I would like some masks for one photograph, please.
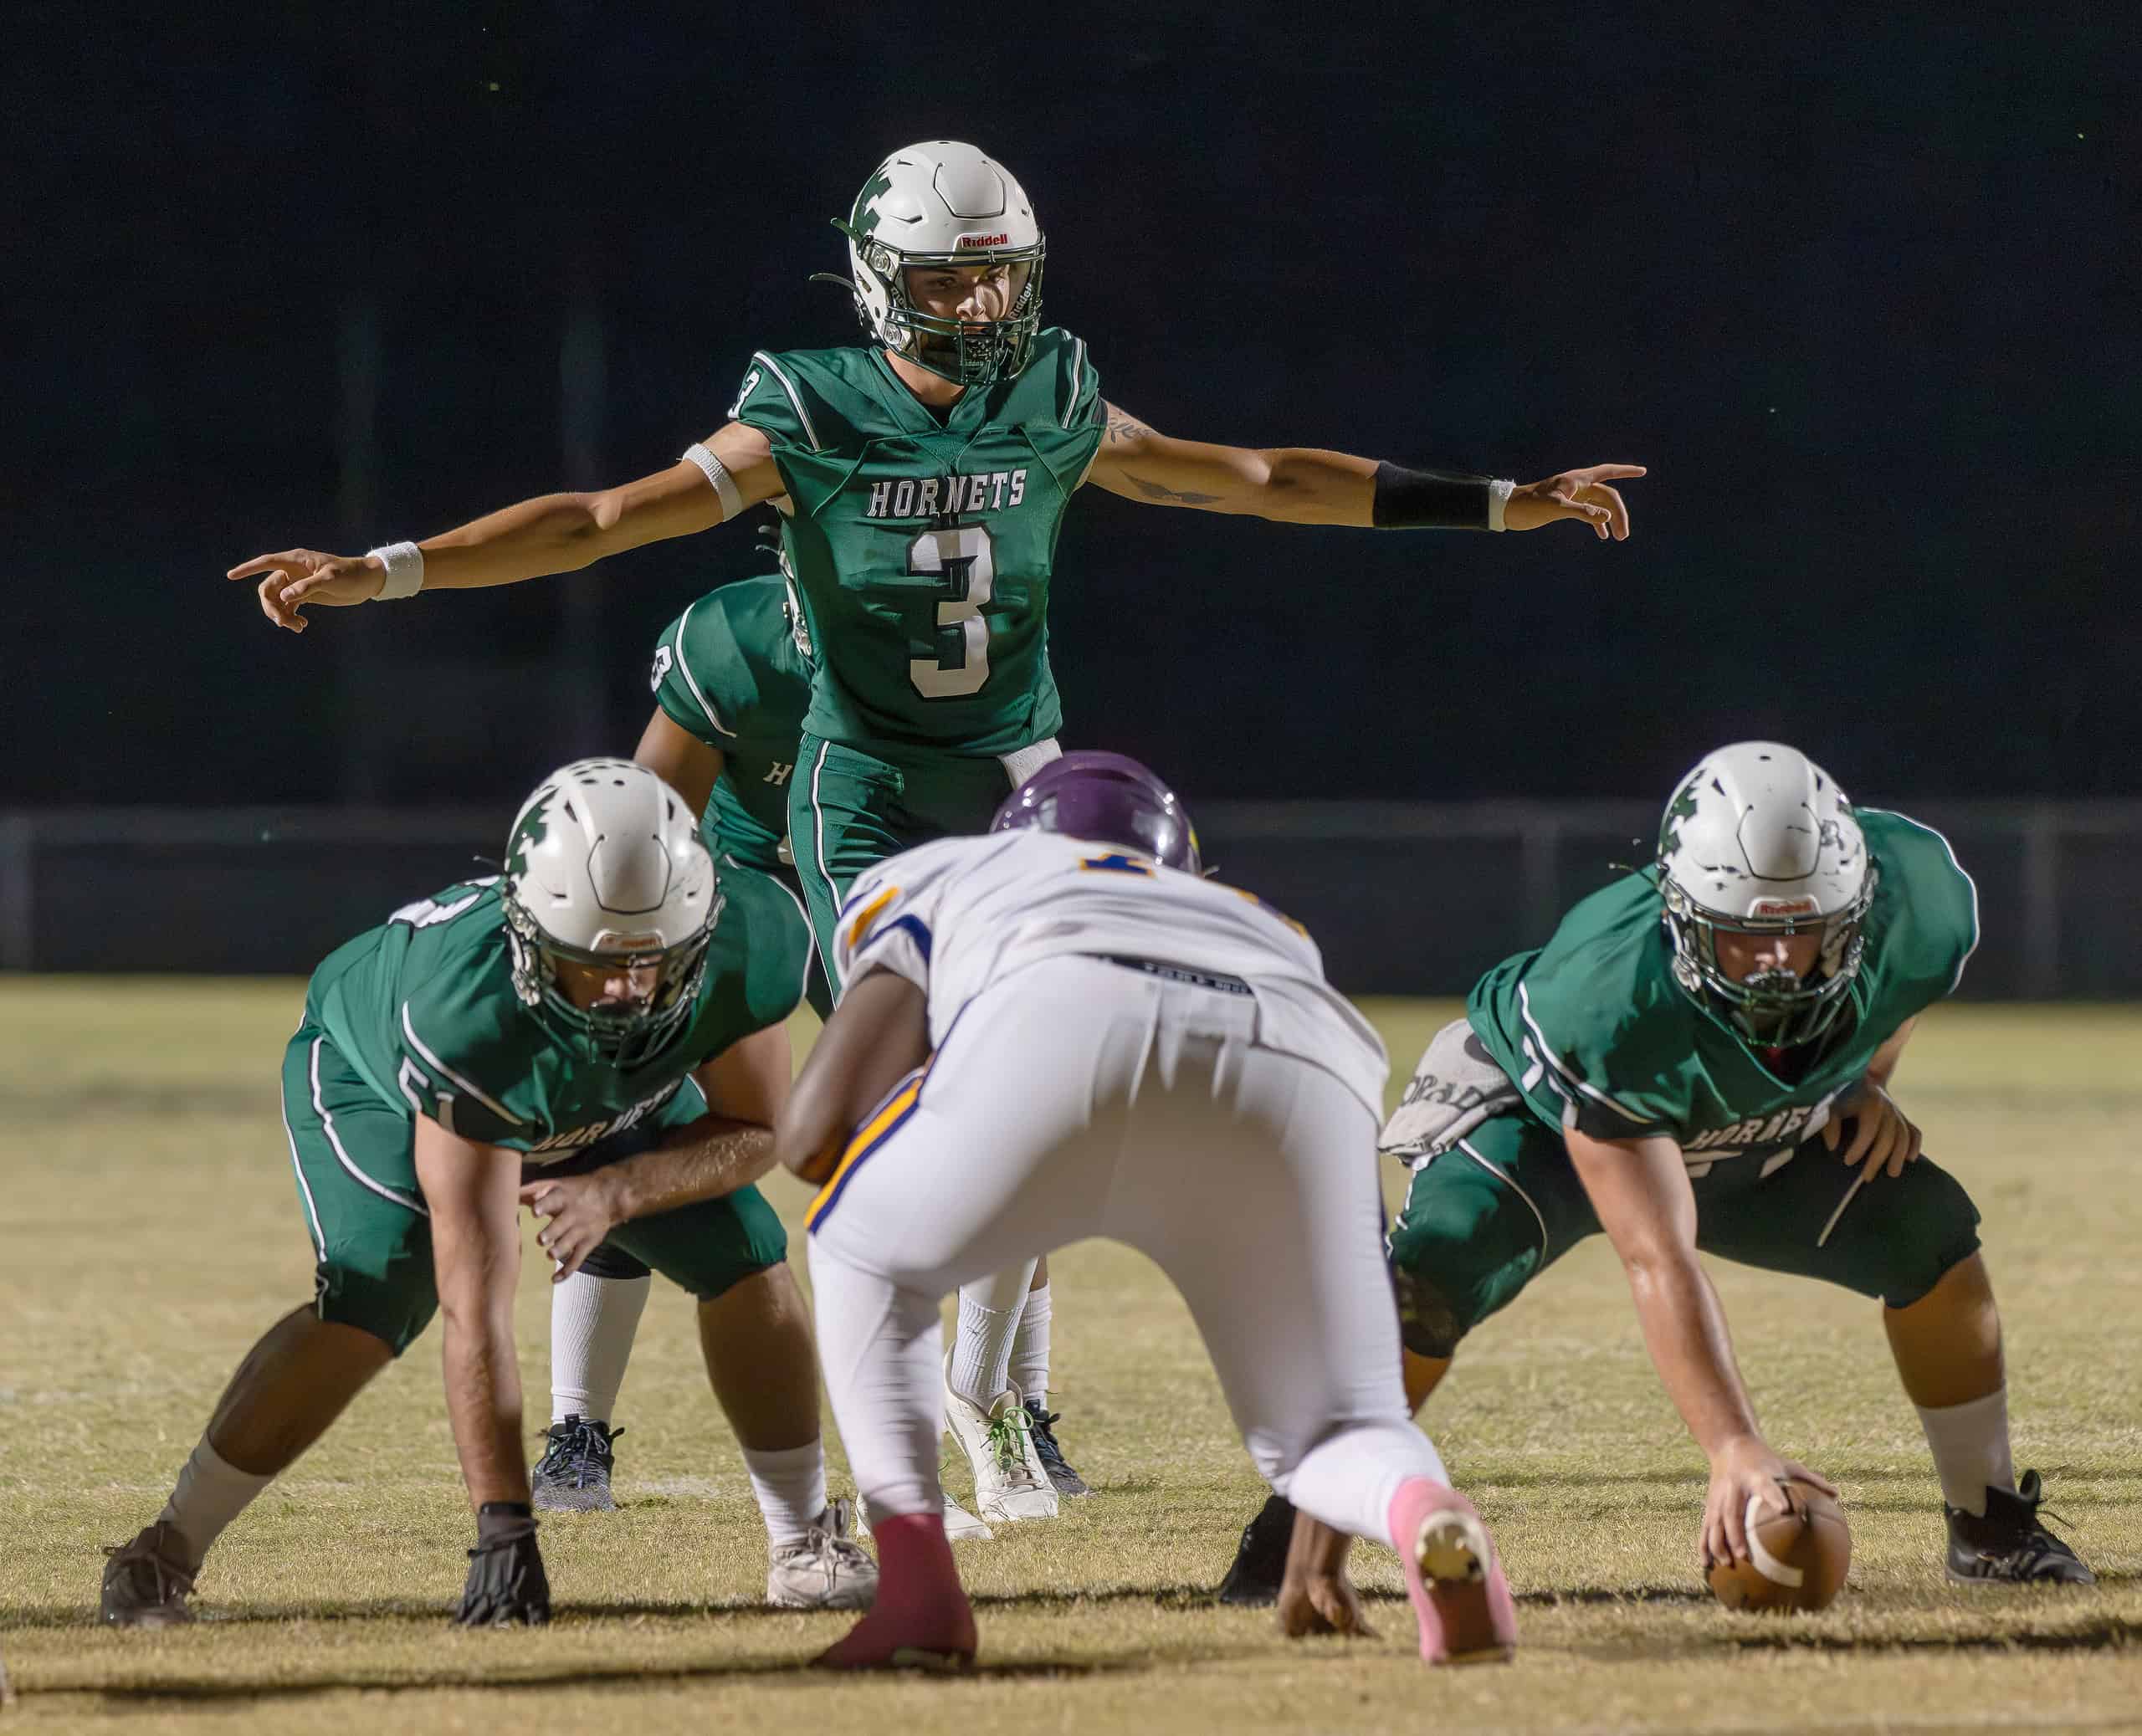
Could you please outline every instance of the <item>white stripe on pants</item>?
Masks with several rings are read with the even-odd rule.
[[[935,1513],[943,1404],[938,1301],[957,1285],[1093,1235],[1116,1238],[1154,1258],[1185,1297],[1217,1371],[1236,1423],[1261,1473],[1304,1510],[1349,1533],[1384,1539],[1390,1498],[1407,1477],[1448,1478],[1433,1447],[1407,1417],[1395,1305],[1383,1258],[1374,1115],[1335,1076],[1304,1059],[1254,1045],[1255,1005],[1247,997],[1161,980],[1098,960],[1071,957],[1036,965],[990,987],[964,1011],[939,1050],[911,1115],[857,1163],[812,1227],[810,1255],[821,1355],[837,1421],[861,1493],[879,1513]]]

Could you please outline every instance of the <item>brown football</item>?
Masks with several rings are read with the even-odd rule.
[[[1798,1483],[1791,1492],[1805,1512],[1765,1513],[1757,1520],[1752,1504],[1747,1533],[1753,1560],[1713,1566],[1708,1578],[1716,1596],[1727,1608],[1755,1612],[1822,1610],[1832,1602],[1846,1580],[1851,1554],[1850,1534],[1841,1508],[1834,1499],[1810,1485]]]

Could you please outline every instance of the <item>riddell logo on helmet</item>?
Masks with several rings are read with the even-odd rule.
[[[961,248],[992,248],[1007,245],[1009,242],[1008,233],[963,235],[958,238],[956,246]]]
[[[1750,916],[1764,918],[1792,918],[1818,914],[1817,900],[1810,895],[1793,899],[1760,899],[1754,902],[1748,913]]]

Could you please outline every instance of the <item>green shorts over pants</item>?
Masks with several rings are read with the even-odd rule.
[[[406,1106],[383,1101],[320,1028],[307,1020],[287,1047],[283,1069],[283,1111],[300,1200],[315,1252],[315,1305],[319,1318],[372,1333],[397,1355],[424,1330],[438,1306],[429,1219],[414,1170],[414,1121]],[[705,1301],[785,1259],[787,1237],[776,1215],[753,1186],[621,1225],[611,1232],[611,1242]],[[669,1104],[636,1128],[562,1163],[527,1167],[528,1176],[579,1173],[631,1155],[705,1113],[703,1095],[688,1078]]]
[[[1557,1130],[1521,1112],[1495,1116],[1418,1168],[1386,1242],[1407,1348],[1418,1356],[1447,1359],[1473,1326],[1511,1302],[1536,1273],[1601,1227]],[[1956,1179],[1923,1156],[1895,1178],[1883,1174],[1852,1191],[1858,1168],[1847,1169],[1818,1136],[1801,1145],[1765,1176],[1762,1160],[1728,1159],[1694,1180],[1699,1249],[1736,1262],[1832,1283],[1900,1308],[1923,1298],[1945,1273],[1978,1249],[1978,1211]]]
[[[835,972],[833,942],[839,909],[854,881],[881,861],[940,837],[984,832],[1007,795],[1060,751],[1053,738],[1005,755],[962,755],[917,748],[886,746],[868,752],[804,734],[790,787],[790,839],[819,952],[836,999],[843,988]]]

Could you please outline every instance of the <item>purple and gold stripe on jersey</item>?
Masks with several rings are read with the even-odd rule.
[[[927,1063],[905,1077],[866,1119],[849,1142],[835,1169],[806,1211],[806,1231],[813,1232],[835,1205],[862,1163],[884,1144],[914,1113],[930,1068]]]

